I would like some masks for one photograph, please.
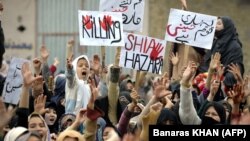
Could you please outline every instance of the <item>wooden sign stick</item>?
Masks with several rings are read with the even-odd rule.
[[[121,47],[117,47],[116,49],[116,53],[114,66],[119,66],[120,57]]]
[[[103,46],[101,46],[101,50],[102,62],[102,68],[105,68],[105,54],[106,56],[105,47]]]

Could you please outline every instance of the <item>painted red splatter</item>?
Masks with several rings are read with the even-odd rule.
[[[156,60],[159,58],[160,58],[159,55],[163,49],[164,48],[160,45],[159,47],[159,43],[158,45],[155,45],[152,50],[150,54],[150,59],[155,61]]]
[[[82,16],[82,22],[85,27],[86,25],[86,29],[92,29],[93,27],[93,23],[90,19],[90,16],[87,15],[86,17],[84,16]]]
[[[108,28],[109,27],[113,24],[112,19],[112,17],[107,15],[106,14],[103,18],[103,20],[101,22],[101,26],[106,32]]]

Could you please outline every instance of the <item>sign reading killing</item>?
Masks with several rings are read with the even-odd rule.
[[[122,37],[123,33],[122,17],[122,13],[112,12],[108,12],[88,11],[79,11],[78,14],[79,26],[79,30],[80,44],[82,45],[103,46],[124,46],[124,42]]]

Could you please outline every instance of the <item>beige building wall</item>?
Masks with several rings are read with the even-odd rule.
[[[2,24],[4,31],[5,36],[6,52],[4,56],[5,59],[8,60],[12,57],[31,58],[33,58],[34,54],[35,42],[35,11],[35,0],[2,0],[4,7],[4,9],[2,17]],[[22,32],[21,33],[18,29],[22,24],[25,28],[26,29]],[[27,46],[27,48],[23,47],[25,43]]]

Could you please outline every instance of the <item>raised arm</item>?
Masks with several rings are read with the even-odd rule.
[[[220,64],[220,62],[221,56],[219,52],[217,52],[213,55],[212,55],[208,71],[208,74],[205,86],[205,88],[209,90],[210,88],[212,77],[214,73],[215,73],[217,68],[220,67],[221,62]]]
[[[91,91],[91,97],[87,106],[87,108],[85,124],[84,136],[86,141],[94,141],[96,140],[97,124],[97,119],[100,117],[104,116],[104,114],[99,108],[95,108],[94,101],[95,101],[98,94],[98,91],[95,85],[93,79],[90,85]]]
[[[121,118],[120,116],[119,122],[117,128],[119,132],[120,132],[122,136],[126,133],[127,133],[127,130],[129,123],[130,120],[134,111],[134,107],[135,108],[137,104],[137,100],[139,97],[138,93],[133,89],[131,93],[130,92],[131,99],[132,97],[132,102],[128,104],[128,105],[124,110],[122,113]]]
[[[180,91],[180,102],[179,113],[180,119],[183,124],[191,124],[199,125],[201,122],[201,120],[198,115],[193,103],[193,100],[191,92],[191,83],[195,75],[197,69],[197,65],[193,62],[189,62],[189,63],[183,74],[183,76],[180,83],[181,84]]]
[[[21,97],[19,103],[19,108],[29,108],[29,88],[31,87],[32,83],[34,83],[36,81],[42,81],[42,76],[40,76],[34,77],[31,71],[28,63],[24,63],[22,67],[23,84],[22,89]]]
[[[72,49],[74,45],[74,41],[72,40],[70,40],[67,44],[67,57],[66,68],[66,72],[67,84],[69,88],[72,88],[74,86],[75,76],[75,72],[74,72],[72,63],[73,59],[73,53]]]
[[[119,89],[118,84],[120,72],[120,67],[118,66],[120,57],[120,48],[118,47],[116,51],[115,59],[115,63],[114,66],[111,67],[109,71],[110,71],[110,78],[108,88],[108,97],[109,105],[108,116],[113,125],[116,125],[118,123],[117,114],[117,103],[119,95]]]
[[[47,61],[49,56],[49,52],[46,47],[45,45],[42,45],[41,49],[40,47],[40,52],[42,63],[42,75],[44,79],[46,84],[48,84],[48,80],[51,73],[50,72],[49,66]]]
[[[182,10],[188,10],[187,5],[187,4],[186,0],[180,0],[182,5]]]
[[[175,55],[172,51],[171,57],[170,55],[170,59],[173,65],[173,74],[171,79],[172,81],[179,80],[178,71],[178,67],[179,59],[180,59],[177,51]]]

